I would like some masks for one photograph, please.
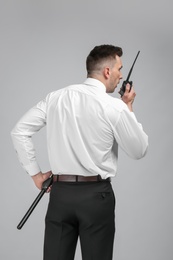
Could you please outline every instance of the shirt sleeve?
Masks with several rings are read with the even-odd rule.
[[[40,168],[37,162],[36,158],[34,145],[32,140],[32,136],[43,127],[46,125],[46,100],[42,100],[44,101],[41,101],[35,106],[28,111],[19,121],[16,125],[11,132],[12,141],[20,162],[22,166],[28,174],[32,176],[40,172]]]
[[[128,108],[127,109],[123,109],[120,113],[119,117],[114,128],[114,135],[116,140],[118,144],[127,154],[129,156],[134,159],[139,159],[145,156],[146,153],[148,148],[148,138],[147,134],[143,131],[143,129],[142,125],[138,122],[134,113],[129,111]]]

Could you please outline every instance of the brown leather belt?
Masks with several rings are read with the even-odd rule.
[[[100,175],[94,176],[88,176],[72,175],[53,175],[53,181],[56,182],[96,182],[109,181],[110,183],[110,178],[104,179],[101,178]]]

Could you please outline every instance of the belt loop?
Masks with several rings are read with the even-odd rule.
[[[76,182],[78,182],[78,175],[76,175]]]

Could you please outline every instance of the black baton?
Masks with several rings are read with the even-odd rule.
[[[52,184],[53,182],[53,174],[52,176],[45,180],[42,185],[42,189],[30,207],[18,225],[17,228],[18,229],[20,230],[23,226],[29,217],[36,206],[44,194]]]

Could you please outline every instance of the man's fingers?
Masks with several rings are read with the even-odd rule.
[[[41,190],[42,188],[43,182],[49,178],[52,174],[52,173],[53,172],[49,171],[45,173],[40,172],[37,174],[33,176],[32,175],[32,179],[33,179],[35,184],[37,188]]]
[[[49,193],[51,191],[52,185],[47,189],[46,193]]]
[[[132,88],[129,83],[126,85],[126,89],[125,94],[128,95],[130,94],[131,96],[135,97],[136,95],[133,85]]]
[[[43,176],[44,180],[48,179],[52,174],[52,173],[53,172],[49,171],[43,174]]]
[[[126,86],[126,91],[124,92],[129,93],[130,89],[130,84],[128,82]]]

